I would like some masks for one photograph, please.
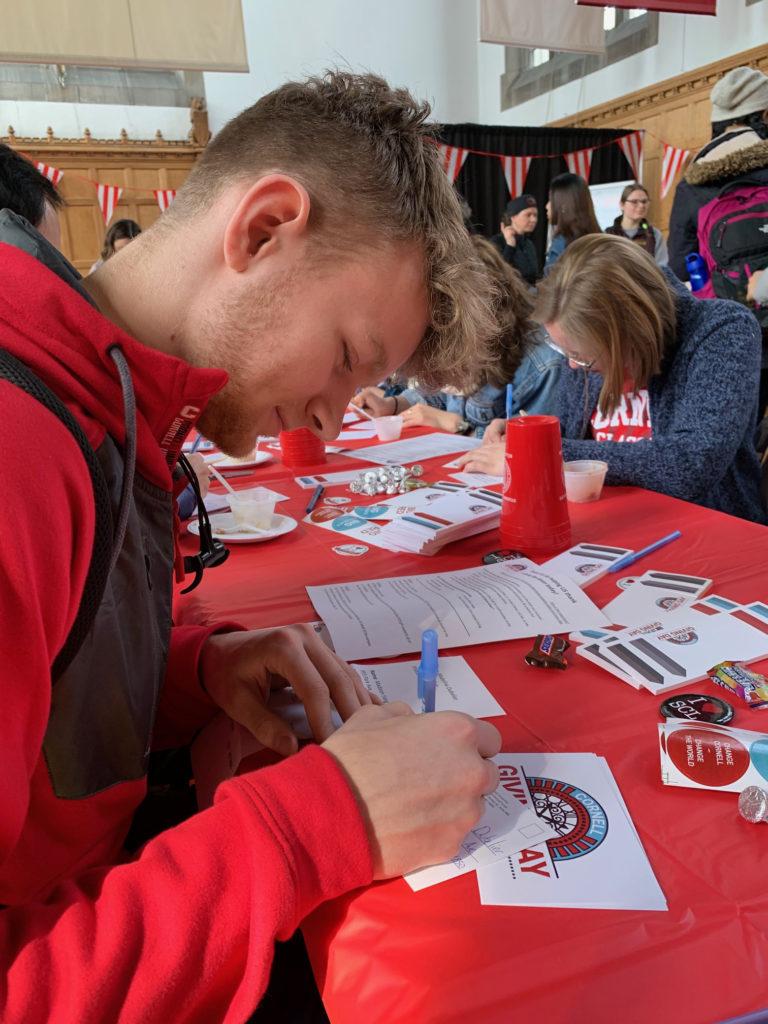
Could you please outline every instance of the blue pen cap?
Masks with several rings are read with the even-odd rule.
[[[421,659],[420,669],[423,675],[427,678],[433,678],[437,676],[438,672],[438,637],[435,629],[428,629],[422,632]]]

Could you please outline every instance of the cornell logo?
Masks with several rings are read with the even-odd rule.
[[[693,628],[689,627],[660,635],[658,639],[679,645],[687,645],[697,643],[699,638],[697,634]]]

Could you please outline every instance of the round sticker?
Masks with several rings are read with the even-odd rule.
[[[617,581],[617,585],[620,589],[625,590],[627,589],[635,583],[637,578],[635,577],[624,577]]]
[[[336,553],[343,556],[359,556],[367,553],[369,549],[367,546],[360,544],[347,544],[343,545],[335,546],[332,550]]]
[[[366,519],[370,519],[379,518],[385,515],[389,510],[387,506],[379,504],[375,504],[367,506],[359,506],[354,508],[354,513],[361,518]]]
[[[367,522],[352,514],[339,514],[332,522],[332,529],[341,532],[345,532],[366,526]]]
[[[678,729],[667,737],[667,752],[673,763],[682,774],[701,785],[717,788],[732,784],[745,774],[750,764],[750,753],[737,738],[700,727]],[[764,766],[768,772],[768,763]]]
[[[310,518],[312,522],[320,523],[332,521],[342,514],[340,510],[334,508],[324,507],[314,509],[310,514]]]
[[[751,758],[755,768],[764,779],[768,780],[768,739],[763,737],[751,744],[749,750]]]
[[[660,707],[660,714],[666,718],[679,718],[691,721],[704,722],[715,724],[723,724],[731,720],[734,714],[732,706],[720,698],[707,695],[688,693],[670,697],[663,702]]]
[[[339,505],[345,505],[351,503],[352,499],[347,497],[341,496],[332,496],[324,499],[323,504],[328,506]]]

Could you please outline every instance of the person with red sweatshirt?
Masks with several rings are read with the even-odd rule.
[[[241,1022],[253,1011],[267,985],[275,940],[286,939],[317,904],[364,884],[452,856],[497,783],[498,733],[491,725],[452,712],[414,717],[404,705],[376,706],[353,672],[304,626],[259,631],[171,625],[174,470],[184,438],[194,426],[235,457],[253,449],[256,436],[306,425],[327,439],[337,435],[349,396],[398,368],[440,385],[460,383],[495,330],[492,294],[462,224],[458,203],[439,165],[427,106],[375,77],[336,73],[279,88],[234,119],[209,146],[161,220],[85,281],[25,220],[0,211],[0,480],[5,528],[0,546],[0,734],[4,777],[0,795],[0,1019],[6,1024]],[[152,838],[134,858],[124,851],[125,836],[145,792],[149,752],[184,743],[221,708],[286,759],[221,785],[213,807]],[[316,742],[297,753],[297,738],[266,706],[272,683],[288,680],[303,701]],[[91,565],[106,552],[109,570],[102,594],[94,598]],[[332,703],[345,723],[332,733]]]

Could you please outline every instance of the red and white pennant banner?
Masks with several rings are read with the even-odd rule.
[[[98,184],[97,187],[98,201],[105,224],[108,225],[114,213],[115,208],[123,191],[122,187]]]
[[[177,190],[154,190],[154,194],[161,212],[165,212],[175,198]]]
[[[36,162],[35,165],[39,172],[51,181],[54,186],[57,185],[63,176],[63,171],[54,167],[41,162]]]
[[[438,146],[440,156],[441,164],[451,183],[455,183],[459,173],[467,157],[470,150],[442,144]]]
[[[570,172],[581,176],[585,181],[589,182],[592,160],[593,148],[589,148],[573,152],[564,154],[565,159]]]
[[[634,181],[641,182],[644,134],[643,131],[636,131],[628,135],[623,136],[617,140],[620,147],[632,170]]]
[[[501,156],[500,159],[502,164],[507,185],[510,194],[510,198],[513,199],[523,194],[525,182],[532,158],[529,156],[518,157],[510,156]]]
[[[677,148],[663,142],[663,153],[661,183],[661,198],[663,199],[667,194],[673,182],[679,173],[690,154],[689,150]]]

